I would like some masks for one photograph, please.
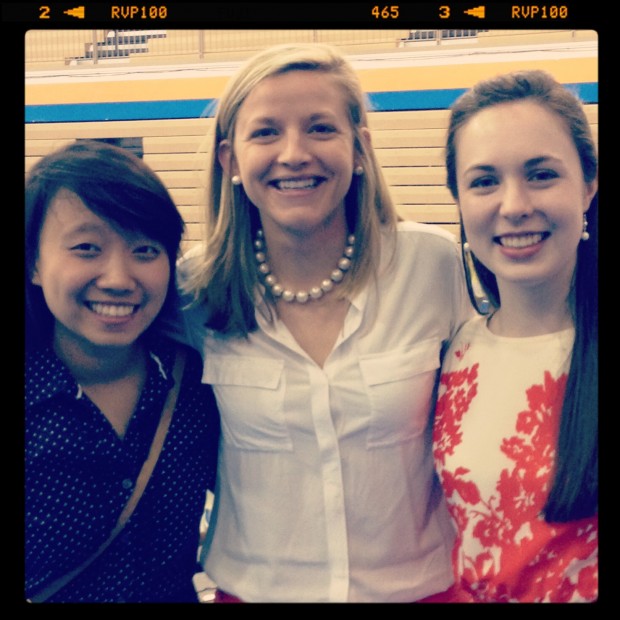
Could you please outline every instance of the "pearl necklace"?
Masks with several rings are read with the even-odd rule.
[[[264,234],[259,228],[254,243],[255,255],[259,274],[276,299],[282,298],[285,302],[292,302],[305,303],[310,300],[317,300],[330,291],[343,280],[346,271],[350,268],[354,252],[355,236],[351,234],[347,236],[347,241],[342,258],[339,259],[337,268],[332,271],[329,278],[324,279],[319,286],[312,287],[309,291],[300,290],[296,293],[281,286],[273,274],[266,260]]]

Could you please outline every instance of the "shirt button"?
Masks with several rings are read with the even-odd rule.
[[[130,479],[125,479],[122,481],[122,485],[124,489],[128,489],[132,488],[133,484],[133,481]]]

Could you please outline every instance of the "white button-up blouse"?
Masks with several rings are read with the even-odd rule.
[[[453,237],[438,227],[405,222],[399,224],[396,253],[389,265],[390,251],[384,246],[378,279],[352,300],[342,331],[322,369],[304,352],[281,321],[270,324],[257,312],[259,328],[246,339],[219,337],[200,326],[200,315],[186,315],[189,335],[204,355],[203,381],[213,385],[221,412],[222,429],[216,501],[209,530],[210,544],[204,567],[219,588],[248,602],[413,601],[449,587],[452,581],[450,554],[454,533],[434,476],[430,437],[435,385],[443,349],[462,321],[471,315],[457,247]]]

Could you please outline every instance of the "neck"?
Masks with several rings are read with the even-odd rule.
[[[488,323],[490,331],[497,335],[513,337],[524,337],[541,335],[561,331],[574,325],[568,302],[566,298],[558,300],[548,299],[542,304],[540,300],[521,295],[513,299],[501,292],[502,305],[490,318]]]
[[[304,302],[321,299],[343,280],[352,263],[355,254],[354,237],[346,235],[344,228],[336,230],[332,228],[322,234],[303,235],[292,238],[288,236],[269,235],[262,230],[255,241],[257,267],[262,280],[277,300]]]
[[[263,229],[265,242],[268,252],[268,260],[274,272],[283,280],[288,276],[300,284],[312,282],[318,278],[325,277],[334,267],[341,256],[344,248],[347,232],[346,224],[343,220],[328,226],[306,232],[296,232],[284,231],[280,228],[271,229],[267,226]]]
[[[113,383],[134,374],[144,368],[145,356],[145,351],[142,345],[136,342],[126,347],[98,347],[94,345],[87,347],[79,346],[75,343],[55,339],[54,348],[58,356],[67,366],[78,383],[84,387],[93,385]]]

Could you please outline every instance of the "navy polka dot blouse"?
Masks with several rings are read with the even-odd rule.
[[[172,380],[174,346],[166,340],[151,348],[147,379],[135,412],[121,440],[103,414],[85,394],[50,347],[32,354],[26,361],[25,550],[25,594],[27,598],[82,563],[107,539],[130,495],[151,444]],[[188,351],[184,378],[168,434],[154,472],[130,520],[111,546],[80,575],[50,598],[48,602],[198,602],[191,578],[196,571],[200,520],[204,510],[207,489],[214,489],[219,435],[219,417],[211,386],[201,384],[202,363],[197,352]]]

